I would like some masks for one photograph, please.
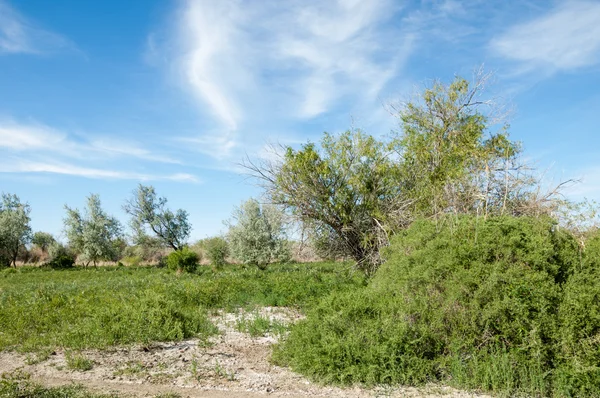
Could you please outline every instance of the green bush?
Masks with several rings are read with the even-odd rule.
[[[224,266],[226,263],[226,258],[229,254],[229,247],[227,242],[224,238],[220,237],[215,237],[207,239],[203,242],[204,249],[208,258],[212,265],[218,268]]]
[[[43,264],[44,267],[49,267],[53,269],[66,269],[74,267],[75,263],[75,255],[68,248],[57,242],[53,242],[50,246],[48,250],[49,256],[49,261]]]
[[[201,259],[199,255],[195,252],[186,247],[180,250],[177,250],[169,254],[166,258],[166,263],[168,268],[172,270],[182,271],[189,272],[193,272],[196,270]]]
[[[44,266],[49,267],[53,269],[64,269],[73,268],[75,263],[75,259],[71,256],[66,254],[62,254],[56,257],[55,257],[46,263],[45,262]]]
[[[568,233],[558,229],[551,219],[499,217],[485,220],[472,217],[451,217],[437,223],[423,221],[414,223],[409,229],[395,237],[387,254],[387,260],[366,288],[350,292],[334,293],[309,312],[306,320],[292,326],[290,335],[274,352],[274,359],[314,378],[335,383],[394,383],[415,385],[430,382],[444,382],[458,387],[537,396],[597,396],[600,389],[600,268],[599,263],[600,241],[589,240],[583,260],[576,240]]]

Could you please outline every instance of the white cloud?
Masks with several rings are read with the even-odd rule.
[[[554,70],[566,70],[598,64],[600,60],[600,3],[585,1],[562,1],[559,6],[541,17],[528,22],[511,27],[502,35],[493,39],[490,44],[493,51],[500,56],[523,63],[522,67],[523,71],[532,71],[540,67],[545,67]]]
[[[568,187],[564,192],[570,197],[579,200],[585,198],[600,200],[600,167],[590,167],[581,170],[578,172],[578,176],[579,182]]]
[[[74,48],[74,45],[67,39],[60,35],[41,28],[25,18],[21,15],[4,0],[0,0],[0,54],[28,53],[31,54],[41,54],[58,50],[65,49]]]
[[[99,158],[114,157],[132,157],[156,162],[180,164],[181,162],[166,156],[154,153],[133,143],[120,139],[108,137],[97,137],[89,141],[78,142],[74,140],[65,133],[56,130],[50,127],[40,124],[23,124],[12,121],[0,121],[0,147],[15,152],[23,152],[54,153],[75,158],[86,158],[95,157]]]
[[[160,175],[108,169],[101,167],[87,167],[88,164],[100,163],[104,165],[109,158],[113,165],[131,164],[131,159],[141,159],[154,163],[158,162],[162,163],[181,164],[179,160],[155,153],[136,144],[111,137],[97,137],[87,141],[76,141],[67,134],[40,124],[21,124],[11,121],[0,121],[0,157],[4,163],[0,165],[0,172],[9,173],[46,173],[61,174],[93,178],[147,180],[169,180],[185,182],[199,182],[195,176],[185,173],[179,173],[168,175]],[[77,159],[77,166],[64,160],[65,159]]]
[[[209,133],[185,138],[190,142],[195,142],[203,147],[209,155],[221,159],[246,142],[260,137],[248,137],[249,131],[256,132],[268,126],[312,119],[344,106],[349,113],[351,106],[360,106],[367,111],[382,106],[377,99],[385,85],[397,74],[413,49],[414,34],[405,31],[404,27],[389,22],[399,10],[397,2],[386,0],[363,1],[345,0],[325,2],[313,0],[243,2],[238,0],[186,0],[177,15],[175,44],[170,59],[183,84],[199,101],[201,108],[214,116],[214,124],[208,126]],[[157,54],[156,36],[152,36],[150,52]]]
[[[145,181],[158,180],[169,180],[187,182],[199,182],[197,178],[190,174],[180,173],[169,175],[159,175],[131,172],[103,169],[83,167],[61,162],[40,162],[7,158],[4,163],[0,163],[0,173],[43,173],[58,174],[74,176],[97,179],[120,179]]]

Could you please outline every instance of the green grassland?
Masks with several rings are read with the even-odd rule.
[[[68,270],[56,270],[28,267],[0,271],[0,349],[33,352],[64,348],[74,349],[105,348],[116,345],[178,340],[194,337],[205,339],[218,331],[208,318],[211,311],[219,309],[232,310],[239,307],[288,306],[305,309],[317,302],[319,298],[332,292],[352,289],[364,284],[364,278],[350,270],[350,265],[341,263],[271,265],[266,271],[229,265],[217,272],[207,266],[192,274],[177,274],[169,270],[150,267],[120,267],[76,268]]]

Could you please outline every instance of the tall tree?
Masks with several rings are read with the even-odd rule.
[[[131,226],[134,232],[134,239],[136,243],[147,242],[148,233],[151,232],[165,245],[175,250],[181,250],[186,244],[191,232],[191,225],[188,220],[188,214],[186,210],[179,209],[174,213],[166,207],[167,199],[163,197],[157,197],[154,187],[150,186],[145,186],[140,184],[131,197],[123,207],[124,211],[128,213],[131,217]]]
[[[403,211],[406,206],[398,180],[399,169],[385,143],[359,131],[348,131],[343,134],[336,136],[325,133],[319,149],[315,144],[309,143],[296,150],[290,147],[284,148],[284,154],[277,160],[254,164],[250,161],[245,164],[251,174],[260,179],[269,199],[272,203],[286,207],[307,227],[322,255],[350,257],[356,260],[358,267],[367,273],[373,272],[381,262],[379,248],[388,243],[388,235],[396,226],[400,227],[409,221]]]
[[[30,206],[26,203],[22,203],[17,195],[3,193],[0,205],[0,257],[4,256],[9,263],[16,267],[16,262],[20,247],[24,247],[31,239],[30,214]]]
[[[47,253],[50,246],[56,242],[55,238],[49,233],[39,231],[34,233],[32,238],[31,243],[37,246],[45,253]]]
[[[117,253],[117,240],[122,237],[122,229],[121,225],[117,219],[106,214],[101,207],[99,195],[93,194],[87,198],[87,206],[82,214],[78,209],[72,209],[65,205],[67,215],[64,221],[65,230],[70,247],[85,261],[86,265],[92,262],[95,266],[99,260],[114,260]]]

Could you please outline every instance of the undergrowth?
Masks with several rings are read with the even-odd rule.
[[[574,238],[547,219],[517,218],[493,218],[486,221],[471,217],[460,217],[438,222],[418,222],[395,238],[387,255],[388,259],[366,288],[330,294],[308,313],[306,319],[292,326],[287,339],[275,349],[274,358],[277,363],[286,365],[317,380],[341,384],[355,383],[420,385],[431,382],[440,382],[462,388],[491,391],[510,396],[600,397],[600,236],[590,240],[583,252]]]
[[[148,343],[154,341],[170,341],[193,337],[205,339],[216,333],[218,329],[209,321],[209,314],[218,308],[232,311],[240,307],[273,306],[291,306],[306,308],[317,299],[333,291],[348,289],[363,284],[363,278],[348,271],[348,264],[321,263],[317,264],[274,265],[263,271],[254,268],[242,269],[238,266],[229,265],[218,271],[203,266],[195,273],[175,274],[169,270],[146,267],[107,267],[54,270],[46,268],[20,268],[0,273],[0,350],[15,349],[24,352],[37,352],[61,347],[73,349],[100,348],[133,343]]]

